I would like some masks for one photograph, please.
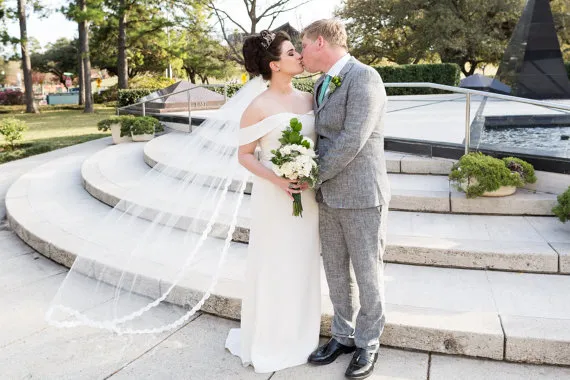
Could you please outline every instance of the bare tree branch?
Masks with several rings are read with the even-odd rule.
[[[212,1],[211,1],[208,6],[210,8],[215,12],[219,20],[220,18],[219,12],[223,13],[227,18],[241,29],[244,33],[249,34],[245,28],[241,25],[231,18],[227,12],[215,6]]]
[[[279,9],[272,12],[264,15],[263,17],[271,17],[277,16],[282,13],[288,12],[295,9],[312,1],[313,0],[308,0],[304,2],[290,8],[284,9]],[[259,21],[262,17],[261,15],[258,19]]]
[[[289,0],[278,0],[278,1],[271,5],[267,8],[261,14],[257,19],[258,20],[259,20],[265,17],[268,12],[272,10],[280,7],[283,6],[289,2],[291,1]]]
[[[312,1],[313,0],[304,0],[300,3],[294,6],[289,4],[298,0],[277,0],[270,5],[257,16],[257,0],[243,0],[251,25],[250,31],[233,19],[228,12],[218,7],[214,4],[214,0],[209,0],[207,5],[215,14],[220,24],[222,30],[222,34],[230,49],[230,58],[241,64],[244,63],[243,58],[239,51],[237,46],[242,42],[242,34],[236,38],[230,38],[225,29],[225,21],[228,20],[234,24],[242,31],[245,36],[253,34],[257,32],[257,27],[261,20],[266,19],[270,22],[267,29],[271,29],[274,23],[280,14],[296,9]]]
[[[273,16],[273,17],[268,27],[266,28],[269,30],[270,30],[274,22],[278,16],[277,15]]]
[[[222,35],[230,48],[232,54],[233,52],[233,60],[242,65],[245,63],[243,59],[237,50],[234,44],[232,44],[227,35],[225,30],[225,26],[223,18],[219,15],[218,10],[218,9],[214,7],[213,9],[217,17],[220,24],[220,27],[222,31]]]

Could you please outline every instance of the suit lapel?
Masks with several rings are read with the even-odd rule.
[[[318,94],[320,87],[320,86],[323,82],[325,76],[323,73],[315,83],[313,95],[313,109],[316,111],[318,108]]]
[[[343,80],[348,73],[352,68],[355,63],[355,60],[352,56],[350,59],[345,65],[341,71],[338,76]],[[322,103],[318,106],[317,111],[318,112],[322,109],[327,102],[328,100],[333,94],[329,94],[329,95],[325,97]],[[321,78],[325,76],[323,74],[323,76]],[[341,85],[342,87],[342,82]]]

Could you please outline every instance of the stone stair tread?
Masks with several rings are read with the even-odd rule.
[[[396,264],[386,264],[387,324],[382,343],[387,345],[440,352],[503,359],[505,346],[510,359],[570,365],[569,357],[570,339],[565,331],[570,331],[570,294],[564,290],[570,286],[570,276],[497,272]],[[41,253],[68,266],[72,263],[74,256],[94,243],[87,238],[110,208],[93,198],[82,188],[80,171],[81,161],[76,157],[67,157],[50,162],[24,175],[7,194],[6,203],[9,220],[17,234]],[[210,301],[204,306],[205,310],[234,318],[239,316],[239,299],[244,277],[246,245],[235,243],[231,246],[227,264],[213,298],[228,300],[223,303]],[[196,269],[195,280],[187,279],[180,285],[190,291],[192,287],[202,289],[205,285],[200,279],[200,273],[207,279],[210,260],[216,261],[215,255],[207,255]],[[501,324],[501,318],[516,320],[517,326],[512,327],[513,340],[505,339]],[[323,319],[330,322],[331,305],[328,300],[326,283],[323,279]],[[158,262],[141,260],[140,274],[152,276]],[[177,237],[183,239],[184,231],[175,231],[169,238],[168,244],[175,249]],[[139,218],[132,228],[141,228],[141,234],[150,223]],[[545,349],[554,346],[558,349],[555,356]],[[556,329],[563,332],[555,336],[551,332]],[[543,325],[545,333],[533,326]],[[535,303],[530,308],[527,300],[531,300]],[[533,333],[525,335],[525,328]],[[99,241],[97,249],[105,242]],[[526,283],[534,285],[521,288]]]
[[[558,272],[558,254],[527,220],[519,217],[496,217],[492,216],[419,213],[392,211],[389,217],[389,244],[386,260],[398,262],[449,266],[549,272]],[[131,144],[108,148],[87,159],[82,166],[82,176],[86,188],[94,197],[114,207],[120,198],[130,199],[128,188],[145,175],[149,169],[140,158],[142,149],[140,145]],[[165,176],[150,186],[159,186],[152,194],[164,194],[164,197],[150,201],[145,198],[135,201],[146,207],[170,212],[181,217],[179,226],[184,229],[195,214],[194,210],[176,210],[168,198],[170,182],[176,187],[176,179]],[[250,196],[245,194],[238,218],[238,226],[248,230],[250,223]],[[427,178],[428,188],[434,188],[445,185],[446,180],[439,176],[423,176]],[[414,175],[401,175],[391,174],[395,179],[395,186],[403,186],[412,181]],[[438,192],[429,190],[404,190],[411,193],[422,191],[437,197]],[[222,212],[221,221],[229,221],[232,215]],[[236,198],[238,194],[229,192],[229,199]],[[226,230],[220,229],[220,235],[225,236]],[[190,187],[189,192],[201,190]],[[397,204],[399,195],[392,201]],[[562,241],[570,241],[569,237]],[[545,218],[549,221],[554,218]]]
[[[451,186],[446,176],[454,160],[417,156],[395,152],[386,152],[386,159],[392,190],[393,199],[390,205],[392,209],[413,211],[494,214],[523,215],[553,215],[551,209],[556,203],[556,194],[519,189],[517,193],[509,197],[503,198],[489,198],[481,197],[473,199],[467,199],[464,194],[457,191]],[[158,162],[167,163],[182,173],[187,173],[187,168],[180,162],[172,157],[172,152],[182,149],[186,139],[192,138],[189,134],[170,133],[152,141],[144,146],[144,159],[148,165],[153,166]],[[213,177],[224,176],[228,173],[217,173],[206,166],[192,169],[202,174],[207,174]],[[235,179],[242,178],[246,171],[241,166],[234,175]],[[251,183],[246,190],[251,192]]]

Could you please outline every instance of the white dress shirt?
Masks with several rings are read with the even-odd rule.
[[[342,57],[331,67],[327,73],[327,75],[330,75],[331,77],[338,76],[346,64],[350,60],[351,56],[348,52],[347,54],[346,54]],[[328,97],[330,89],[328,87],[325,94],[325,98]]]

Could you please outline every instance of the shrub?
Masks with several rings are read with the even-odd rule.
[[[7,143],[10,144],[11,149],[13,150],[15,146],[15,142],[23,138],[23,133],[27,128],[26,124],[24,121],[14,118],[5,118],[0,121],[0,134],[2,134]]]
[[[97,125],[99,131],[106,131],[110,130],[111,125],[116,124],[121,124],[121,130],[120,137],[130,136],[131,125],[135,118],[135,116],[131,115],[121,115],[119,116],[112,116],[108,118],[99,121]]]
[[[570,185],[567,190],[563,193],[558,196],[557,199],[558,203],[551,211],[558,217],[561,222],[566,223],[570,218]]]
[[[150,116],[135,117],[134,115],[122,115],[118,116],[113,116],[99,121],[97,125],[99,131],[108,131],[113,124],[121,124],[121,130],[120,137],[131,136],[131,132],[138,134],[161,132],[165,130],[159,120]]]
[[[405,82],[428,82],[451,86],[458,86],[460,79],[460,67],[456,64],[444,63],[442,64],[426,64],[410,65],[388,66],[378,66],[374,67],[380,74],[384,83]],[[427,88],[387,88],[386,90],[388,95],[407,95],[430,94],[447,93],[444,91]]]
[[[108,118],[100,120],[97,124],[97,127],[99,131],[101,131],[105,132],[110,130],[111,125],[116,124],[120,124],[123,117],[133,117],[130,115],[126,115],[124,116],[112,116]]]
[[[137,75],[129,81],[129,89],[142,89],[155,88],[160,89],[165,88],[177,82],[173,79],[170,79],[163,76],[145,75]]]
[[[452,166],[452,170],[449,176],[450,180],[454,181],[456,189],[465,191],[468,198],[472,198],[483,195],[483,193],[497,190],[502,186],[511,186],[522,187],[526,183],[532,183],[536,182],[536,178],[534,174],[534,169],[531,164],[517,158],[509,157],[502,160],[476,152],[462,156],[458,162]]]
[[[314,91],[314,86],[315,82],[311,79],[299,79],[297,80],[293,80],[293,86],[297,89],[301,91],[308,92],[312,94]]]
[[[517,172],[520,176],[524,183],[535,183],[537,179],[535,175],[534,167],[529,163],[521,159],[513,157],[506,157],[502,159],[506,166],[513,172]]]
[[[102,104],[110,102],[116,102],[118,99],[118,85],[114,85],[99,93],[94,93],[93,95],[93,99],[94,103],[98,104]]]
[[[117,107],[123,107],[137,103],[139,99],[161,89],[162,88],[147,88],[145,89],[124,89],[118,91],[118,96]]]
[[[314,81],[310,79],[293,79],[293,86],[298,90],[306,92],[313,93],[314,87]],[[239,91],[243,85],[243,84],[227,84],[227,93],[229,99]],[[215,88],[208,88],[211,90],[216,92],[220,94],[224,94],[224,87],[217,87]]]
[[[24,95],[22,91],[8,89],[8,90],[0,92],[0,104],[5,105],[20,105],[24,104]]]
[[[138,117],[132,122],[130,131],[134,135],[149,134],[154,134],[156,125],[161,123],[156,119],[152,117],[144,116],[146,117]]]

